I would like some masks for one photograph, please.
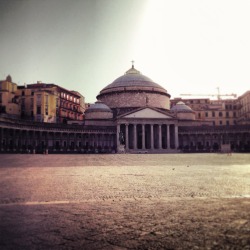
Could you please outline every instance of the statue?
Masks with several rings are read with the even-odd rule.
[[[125,143],[124,136],[122,131],[120,131],[119,136],[119,140],[121,145],[124,145]]]

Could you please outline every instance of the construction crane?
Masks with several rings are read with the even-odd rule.
[[[220,90],[218,86],[217,88],[218,92],[217,94],[179,94],[182,96],[216,96],[218,100],[221,100],[221,97],[224,96],[230,96],[236,98],[237,96],[237,94],[232,94],[234,93],[230,94],[220,94]]]

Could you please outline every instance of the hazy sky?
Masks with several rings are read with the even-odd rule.
[[[99,91],[118,77],[124,74],[131,66],[131,60],[135,60],[135,68],[165,88],[171,94],[172,98],[177,97],[182,93],[189,93],[200,94],[207,93],[216,94],[219,86],[221,93],[229,94],[234,93],[240,95],[250,89],[250,0],[245,0],[0,0],[0,79],[5,79],[9,73],[14,81],[20,85],[33,83],[40,80],[46,83],[54,83],[68,89],[78,91],[84,95],[87,102],[94,102]]]

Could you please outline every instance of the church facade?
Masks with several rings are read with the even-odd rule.
[[[46,152],[51,153],[162,153],[185,152],[210,152],[222,150],[224,148],[239,152],[250,152],[250,126],[246,124],[238,125],[217,126],[212,122],[208,120],[197,119],[196,112],[188,106],[183,101],[178,101],[174,105],[170,105],[170,95],[167,90],[147,77],[142,74],[133,66],[123,75],[114,80],[112,83],[103,88],[97,96],[97,101],[86,109],[83,121],[71,121],[70,124],[35,122],[20,119],[16,119],[0,115],[0,153],[20,153],[25,152],[42,153]]]

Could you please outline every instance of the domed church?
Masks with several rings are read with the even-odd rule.
[[[178,128],[182,119],[187,125],[188,121],[194,122],[194,112],[187,106],[184,103],[178,104],[170,110],[170,95],[166,89],[148,77],[142,74],[133,66],[121,76],[105,87],[100,92],[97,96],[97,102],[91,106],[86,112],[86,119],[85,124],[90,125],[98,125],[102,126],[105,124],[111,126],[116,126],[116,148],[117,152],[143,153],[152,152],[173,152],[177,151],[179,147]]]

